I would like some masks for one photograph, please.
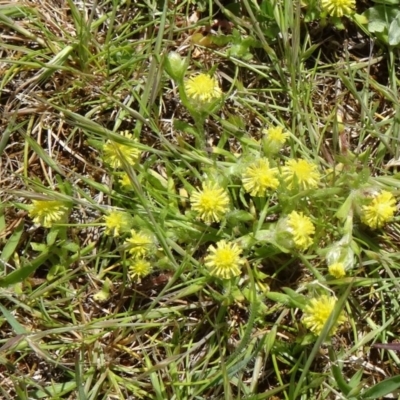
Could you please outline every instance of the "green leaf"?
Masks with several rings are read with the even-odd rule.
[[[355,13],[353,17],[356,22],[361,25],[366,25],[368,24],[368,20],[366,16],[367,15],[361,14],[363,15]]]
[[[400,4],[400,0],[374,0],[375,3],[383,4],[391,6],[392,5],[398,5]]]
[[[379,32],[380,33],[387,32],[391,23],[397,16],[398,10],[394,8],[383,6],[377,6],[369,8],[364,14],[368,20],[368,29],[371,33],[375,33]]]
[[[44,252],[48,250],[48,246],[46,244],[42,243],[31,242],[30,244],[33,250],[37,252]]]
[[[254,220],[254,216],[250,213],[246,211],[242,210],[234,210],[227,215],[227,218],[230,223],[238,223],[243,222],[252,221]]]
[[[268,292],[267,294],[266,292],[266,297],[273,301],[274,301],[281,304],[288,305],[290,302],[290,297],[287,295],[282,293],[276,292]]]
[[[342,371],[343,363],[342,361],[338,360],[336,354],[333,349],[332,346],[329,346],[329,355],[332,365],[332,373],[337,385],[341,392],[345,394],[347,399],[347,397],[348,393],[352,390],[352,386],[347,383]]]
[[[184,121],[175,119],[174,122],[174,128],[177,130],[196,136],[198,135],[198,133],[195,127]]]
[[[17,226],[17,227],[8,240],[4,247],[2,253],[1,251],[0,257],[4,262],[8,262],[8,261],[14,253],[15,250],[18,245],[19,242],[24,229],[24,224],[22,223]]]
[[[46,278],[49,282],[58,277],[66,271],[66,267],[61,264],[56,264],[51,267],[46,277]]]
[[[18,322],[15,318],[6,308],[1,305],[0,306],[0,310],[3,314],[7,321],[13,329],[16,334],[18,335],[22,335],[27,333],[26,329]]]
[[[98,302],[103,302],[107,300],[108,300],[111,295],[111,290],[112,292],[113,286],[112,282],[110,279],[106,278],[100,291],[99,291],[93,295],[93,299]]]
[[[47,235],[46,240],[48,246],[50,247],[50,246],[54,245],[55,242],[57,238],[59,231],[58,227],[53,229],[51,229]],[[39,250],[42,251],[44,250]]]
[[[344,221],[345,221],[350,214],[353,202],[354,197],[353,193],[350,193],[350,194],[346,199],[339,209],[336,213],[335,215],[339,220]]]
[[[400,10],[397,14],[396,18],[391,22],[389,29],[388,35],[388,39],[389,45],[394,46],[396,46],[400,44]]]
[[[47,260],[48,256],[47,250],[41,254],[30,264],[26,266],[16,270],[12,272],[5,277],[0,279],[0,287],[5,287],[13,285],[23,281],[27,278],[40,266]]]
[[[63,243],[61,247],[66,250],[73,253],[78,253],[80,249],[80,247],[78,243],[73,243],[75,242],[66,241],[68,242]]]
[[[260,230],[256,233],[255,238],[258,241],[263,241],[271,243],[274,240],[275,236],[275,231],[270,229],[268,230]]]
[[[307,300],[304,295],[298,293],[291,289],[287,287],[283,287],[282,290],[289,296],[290,302],[291,305],[298,308],[303,309],[305,308],[307,301]]]
[[[20,131],[24,138],[27,143],[38,156],[51,168],[59,174],[63,176],[66,176],[60,167],[46,152],[34,139]]]
[[[48,386],[43,389],[39,389],[30,394],[33,396],[30,398],[38,399],[42,399],[49,398],[49,394],[52,398],[59,398],[59,396],[62,396],[76,389],[76,385],[77,385],[76,381],[70,381],[72,382],[59,383],[55,383]]]
[[[360,398],[364,400],[369,400],[378,399],[383,397],[394,392],[400,388],[400,376],[396,376],[391,378],[384,380],[363,392]]]

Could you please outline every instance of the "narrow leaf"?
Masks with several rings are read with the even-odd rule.
[[[369,400],[378,399],[383,397],[394,392],[400,388],[400,376],[394,376],[396,377],[389,378],[375,385],[367,390],[361,394],[361,399],[365,400]]]

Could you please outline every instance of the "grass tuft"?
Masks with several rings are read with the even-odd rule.
[[[378,399],[398,392],[400,359],[393,346],[372,346],[398,341],[399,227],[398,206],[399,102],[396,36],[386,27],[397,10],[388,3],[387,19],[378,22],[380,5],[348,2],[339,8],[329,2],[271,1],[193,2],[117,1],[93,3],[53,0],[1,5],[0,82],[1,135],[0,140],[0,355],[1,397],[5,399],[255,399]]]

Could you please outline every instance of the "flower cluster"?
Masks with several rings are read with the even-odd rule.
[[[315,232],[315,228],[310,218],[304,215],[302,212],[292,211],[287,218],[287,224],[293,240],[297,248],[301,250],[305,250],[310,247],[313,242],[312,236]]]
[[[106,227],[105,232],[107,235],[111,235],[115,237],[119,236],[121,232],[124,232],[128,230],[130,226],[130,219],[127,213],[119,211],[111,211],[108,215],[104,216],[105,226]]]
[[[65,218],[67,214],[68,208],[64,202],[55,200],[33,200],[29,208],[28,214],[32,218],[34,223],[42,226],[46,228],[51,228],[53,224],[62,222]]]
[[[382,191],[371,200],[370,204],[363,207],[362,212],[361,218],[362,222],[371,228],[374,229],[380,228],[393,219],[394,214],[396,211],[396,201],[394,197],[390,192],[386,191]]]
[[[152,268],[151,264],[148,260],[141,258],[137,259],[134,259],[129,266],[129,270],[131,279],[133,280],[137,279],[140,282],[141,278],[146,276],[150,274],[152,270]]]
[[[118,143],[114,141],[109,140],[104,144],[103,149],[103,158],[106,163],[112,168],[117,169],[123,166],[123,160],[130,165],[134,165],[138,160],[140,156],[141,152],[136,146],[137,141],[133,139],[133,135],[125,131],[120,135],[124,138],[130,141],[132,143],[126,144]]]
[[[268,159],[263,158],[256,161],[249,166],[247,168],[243,174],[242,179],[244,189],[248,192],[253,196],[265,196],[268,189],[272,189],[273,190],[277,188],[279,184],[279,180],[276,178],[277,174],[277,168],[270,168]]]
[[[190,100],[204,104],[209,103],[222,97],[222,92],[220,88],[216,79],[204,73],[193,76],[186,80],[184,86],[186,94]]]
[[[320,179],[320,175],[318,171],[317,165],[313,164],[306,160],[302,159],[295,160],[295,159],[288,160],[283,168],[282,173],[284,180],[286,183],[288,188],[291,189],[297,187],[301,190],[316,188],[318,186]]]
[[[141,231],[137,232],[132,229],[130,233],[131,237],[125,240],[125,244],[127,245],[128,251],[132,257],[137,259],[142,258],[149,254],[153,250],[154,246],[154,241],[150,235]]]
[[[271,155],[275,154],[280,151],[290,134],[283,132],[283,128],[279,126],[276,127],[271,127],[262,131],[264,135],[263,140],[264,150],[267,154],[271,154]]]
[[[344,264],[341,262],[336,262],[338,263],[334,263],[328,266],[328,273],[337,279],[343,278],[346,274],[346,272]]]
[[[242,250],[237,244],[224,241],[226,240],[222,240],[216,243],[216,248],[212,244],[208,249],[209,254],[205,258],[205,265],[209,270],[211,275],[224,279],[229,279],[239,275],[241,271],[241,267],[246,261],[240,257]]]
[[[321,297],[311,299],[309,303],[306,307],[303,314],[302,321],[305,326],[316,335],[320,335],[326,322],[327,322],[334,309],[336,304],[336,300],[334,297],[330,297],[326,295],[319,296]],[[346,320],[345,314],[341,313],[338,318],[335,322],[329,334],[331,336],[335,333],[339,325],[343,324]]]
[[[118,181],[121,186],[126,190],[132,190],[133,188],[133,186],[128,174],[125,172],[119,177]]]
[[[355,4],[355,0],[321,0],[321,10],[326,13],[334,17],[341,17],[345,15],[348,16],[354,13]]]
[[[214,222],[219,222],[224,215],[229,211],[229,196],[225,189],[221,188],[217,183],[205,182],[203,185],[203,190],[194,191],[191,196],[191,201],[192,209],[198,213],[198,217],[207,224],[210,224]]]

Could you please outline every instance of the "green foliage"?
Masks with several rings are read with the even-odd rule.
[[[378,39],[384,43],[394,47],[400,45],[400,11],[397,5],[389,5],[386,1],[385,4],[375,6],[368,9],[364,14],[368,21],[368,28],[369,32],[375,35]]]
[[[52,1],[34,6],[4,7],[0,19],[3,35],[1,80],[3,123],[0,141],[0,216],[1,358],[6,387],[0,389],[5,398],[59,398],[67,396],[85,399],[129,398],[146,399],[222,399],[315,398],[377,399],[396,391],[400,386],[397,374],[400,360],[394,352],[367,348],[371,343],[393,341],[399,330],[399,231],[396,199],[400,186],[396,170],[400,152],[398,92],[395,48],[400,44],[399,0],[385,0],[366,10],[365,4],[357,4],[359,13],[332,17],[320,1],[233,1],[225,7],[222,2],[178,1],[171,10],[168,2],[113,1],[87,5],[68,0],[69,12],[64,12]],[[385,46],[370,54],[368,34],[379,39]],[[387,379],[372,385],[370,380],[371,369]],[[342,267],[343,275],[332,273],[334,263]],[[376,367],[377,351],[385,362]]]

